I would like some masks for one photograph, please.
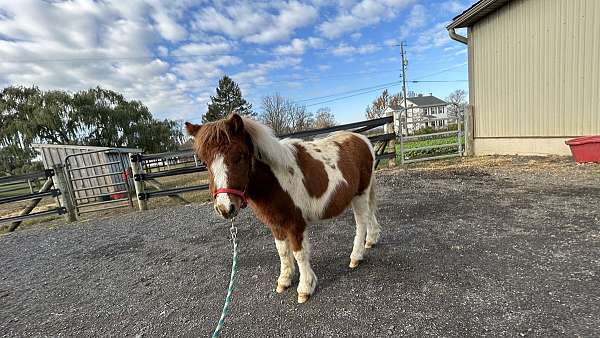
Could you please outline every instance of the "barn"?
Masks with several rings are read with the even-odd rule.
[[[568,155],[570,150],[563,141],[576,136],[600,134],[600,0],[481,0],[454,18],[447,28],[451,38],[468,45],[468,56],[470,119],[469,127],[471,152],[476,155],[493,154],[549,154]],[[458,28],[466,28],[466,36],[457,33]]]

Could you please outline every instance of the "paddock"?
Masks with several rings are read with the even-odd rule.
[[[313,226],[309,236],[314,245],[312,263],[320,282],[314,296],[306,304],[296,304],[295,286],[282,295],[273,292],[280,265],[271,233],[246,210],[238,218],[240,248],[238,278],[232,309],[223,332],[223,337],[286,336],[328,337],[335,336],[557,336],[600,336],[600,168],[596,165],[576,165],[566,158],[502,157],[481,157],[427,163],[377,172],[380,223],[383,231],[380,243],[366,254],[364,263],[354,271],[347,267],[355,227],[351,211],[336,219]],[[215,215],[210,204],[163,208],[74,223],[31,227],[0,237],[0,332],[5,336],[208,336],[220,314],[228,280],[231,257],[228,224]]]

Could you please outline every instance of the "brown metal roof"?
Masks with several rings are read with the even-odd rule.
[[[459,28],[471,26],[489,14],[495,11],[502,6],[509,2],[511,0],[480,0],[464,11],[459,15],[453,18],[453,21],[446,27],[449,29],[455,28]]]

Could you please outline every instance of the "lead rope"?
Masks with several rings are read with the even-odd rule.
[[[235,217],[231,221],[230,233],[231,235],[231,241],[233,245],[233,257],[232,261],[231,274],[226,297],[222,312],[216,328],[215,329],[212,335],[212,338],[215,338],[219,336],[220,332],[224,325],[225,319],[228,314],[230,305],[233,299],[233,295],[235,276],[237,269],[237,236],[238,228],[234,225]]]

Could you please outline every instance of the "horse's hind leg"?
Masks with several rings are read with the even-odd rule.
[[[355,197],[352,201],[352,206],[356,223],[356,233],[354,238],[353,249],[349,259],[351,259],[349,267],[353,268],[357,267],[364,258],[365,244],[367,229],[371,221],[371,215],[369,205],[369,194],[363,193],[363,194]]]
[[[371,248],[378,242],[380,233],[380,225],[377,219],[376,215],[377,207],[377,203],[375,193],[375,188],[373,180],[369,188],[369,208],[370,220],[367,226],[367,234],[366,239],[365,248]]]

